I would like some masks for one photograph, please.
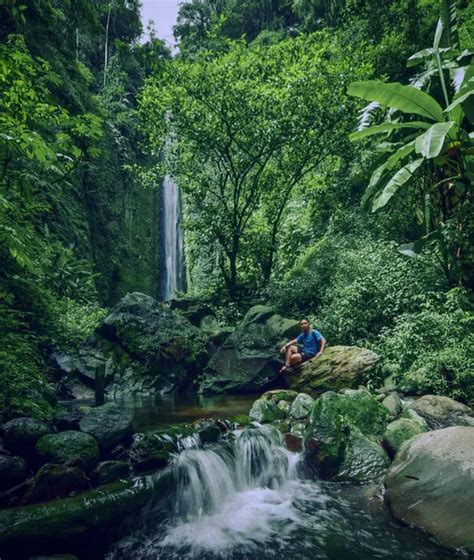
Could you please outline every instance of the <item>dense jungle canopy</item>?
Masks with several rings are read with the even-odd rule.
[[[74,351],[123,295],[136,290],[157,297],[163,265],[160,249],[160,182],[168,173],[182,189],[187,293],[211,304],[221,324],[235,324],[251,304],[265,301],[286,316],[308,316],[331,344],[355,344],[373,349],[382,354],[387,372],[423,390],[469,402],[474,401],[473,228],[474,130],[474,3],[466,0],[193,0],[181,5],[174,31],[178,49],[174,54],[152,33],[143,44],[139,0],[1,0],[0,11],[0,411],[4,419],[24,415],[51,416],[54,405],[50,360],[55,351]]]

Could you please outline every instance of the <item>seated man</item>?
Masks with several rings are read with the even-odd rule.
[[[300,322],[302,332],[297,338],[290,341],[281,348],[281,353],[285,353],[285,363],[279,372],[282,373],[292,366],[300,364],[316,356],[321,355],[324,350],[326,343],[325,338],[316,330],[311,329],[308,319],[304,318]],[[303,346],[301,352],[297,345]]]

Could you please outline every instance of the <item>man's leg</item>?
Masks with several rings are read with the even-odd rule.
[[[296,345],[291,345],[293,346],[288,347],[285,354],[285,364],[280,371],[283,372],[288,368],[292,366],[296,365],[302,362],[302,357]]]

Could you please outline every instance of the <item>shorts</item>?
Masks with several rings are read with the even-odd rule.
[[[314,358],[316,354],[314,354],[306,352],[300,352],[300,353],[302,357],[302,361],[301,363],[305,362],[311,359],[312,358]]]

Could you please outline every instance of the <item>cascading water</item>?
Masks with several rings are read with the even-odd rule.
[[[162,184],[163,216],[162,238],[163,248],[164,264],[162,288],[162,296],[165,301],[175,296],[176,292],[184,289],[183,241],[183,237],[180,224],[181,212],[180,194],[176,183],[167,175],[164,179]]]
[[[283,448],[281,433],[266,425],[233,432],[226,442],[202,446],[197,435],[181,439],[180,450],[170,468],[174,487],[172,500],[148,508],[138,517],[139,528],[130,536],[115,544],[107,556],[107,560],[255,560],[273,560],[280,557],[289,560],[442,560],[454,557],[418,533],[392,523],[381,506],[381,501],[370,497],[368,486],[348,487],[304,478],[300,456]]]

